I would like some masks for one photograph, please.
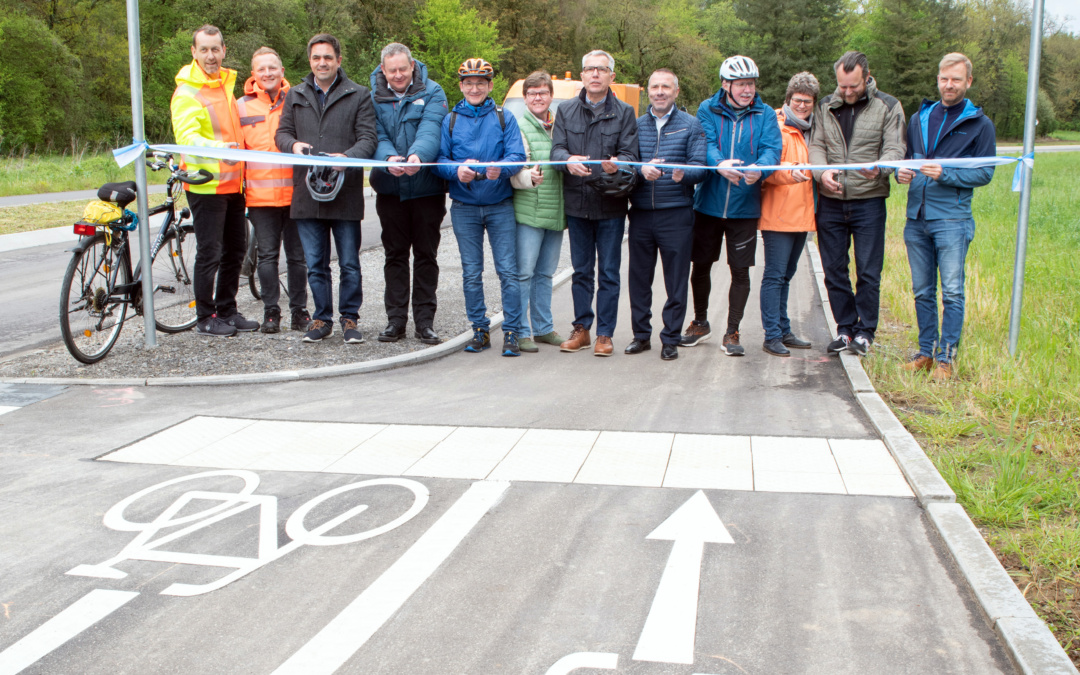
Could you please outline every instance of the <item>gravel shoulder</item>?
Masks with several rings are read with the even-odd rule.
[[[156,348],[145,349],[142,316],[129,319],[116,345],[105,360],[93,365],[82,365],[70,355],[62,343],[19,355],[0,363],[0,377],[20,377],[99,379],[224,375],[288,371],[358,363],[419,351],[429,347],[414,337],[411,315],[406,338],[394,343],[380,343],[375,337],[387,325],[384,302],[383,250],[379,247],[362,251],[360,256],[364,295],[358,323],[366,341],[358,345],[345,345],[341,338],[340,325],[335,325],[335,335],[319,343],[302,343],[302,333],[287,330],[277,334],[243,333],[231,338],[211,338],[197,335],[193,330],[171,335],[158,332]],[[435,329],[445,341],[471,328],[465,314],[460,258],[453,229],[443,229],[438,256],[440,271]],[[488,317],[499,313],[502,306],[497,278],[486,244],[484,283]],[[263,308],[242,283],[238,296],[239,311],[246,316],[261,321]],[[570,265],[568,241],[565,237],[559,271]],[[332,264],[335,288],[337,284],[336,259]],[[284,291],[280,302],[288,303]]]

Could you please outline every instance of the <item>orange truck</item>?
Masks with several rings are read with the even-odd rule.
[[[564,79],[553,78],[554,94],[550,109],[555,112],[559,104],[578,95],[583,86],[581,81],[573,80],[571,73],[567,71]],[[519,119],[525,113],[526,108],[523,96],[523,80],[517,80],[509,89],[503,103],[504,109],[511,112]],[[634,84],[617,84],[611,84],[612,90],[619,99],[633,107],[636,112],[640,113],[639,106],[641,95],[641,86]]]

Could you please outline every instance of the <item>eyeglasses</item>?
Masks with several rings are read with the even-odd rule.
[[[587,67],[583,67],[582,72],[585,73],[589,73],[591,72],[599,74],[604,74],[611,73],[612,69],[605,66],[589,66]]]
[[[538,99],[547,97],[551,97],[551,92],[545,89],[544,90],[534,91],[525,92],[524,97],[526,99]]]
[[[811,106],[814,104],[813,99],[797,98],[793,97],[791,100],[791,105],[800,107]]]

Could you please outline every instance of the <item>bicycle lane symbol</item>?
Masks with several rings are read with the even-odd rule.
[[[135,538],[116,556],[100,563],[77,565],[68,575],[113,579],[124,579],[128,573],[114,567],[120,562],[134,560],[229,568],[233,571],[210,583],[196,585],[181,583],[172,583],[160,594],[189,597],[208,593],[221,588],[305,545],[328,546],[351,544],[384,534],[406,523],[422,511],[430,500],[426,486],[415,481],[398,478],[380,478],[353,483],[324,492],[299,507],[286,521],[285,531],[292,541],[277,547],[277,497],[253,494],[261,481],[255,473],[242,470],[215,470],[184,476],[153,485],[120,501],[106,512],[103,521],[109,529],[138,532]],[[0,675],[15,675],[138,596],[138,592],[95,589],[0,653]],[[309,530],[305,522],[311,511],[331,498],[349,492],[380,486],[396,486],[412,492],[413,502],[405,512],[383,525],[348,535],[327,534],[370,508],[367,504],[359,504]],[[167,550],[166,545],[251,509],[259,509],[258,544],[256,557],[233,556]],[[159,490],[191,481],[232,476],[244,482],[239,492],[199,491],[186,491],[150,522],[134,522],[125,518],[125,512],[136,502]],[[195,500],[217,502],[195,513],[178,515]],[[162,535],[163,530],[181,527],[177,530]]]

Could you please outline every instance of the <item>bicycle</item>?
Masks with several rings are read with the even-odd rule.
[[[131,306],[136,316],[143,314],[141,262],[132,270],[129,233],[139,227],[138,216],[125,207],[135,199],[135,183],[107,183],[97,192],[100,200],[115,203],[124,211],[121,218],[103,225],[81,221],[74,224],[74,232],[81,236],[63,277],[59,310],[61,333],[68,351],[80,362],[91,365],[104,358],[116,343]],[[182,184],[200,185],[214,178],[208,171],[188,172],[182,170],[169,153],[152,152],[153,160],[145,162],[152,171],[169,170],[165,203],[149,210],[149,216],[165,213],[164,221],[151,246],[152,279],[154,284],[153,301],[156,327],[164,333],[177,333],[192,328],[197,322],[192,276],[196,235],[187,206],[177,214],[176,203],[182,192]]]

